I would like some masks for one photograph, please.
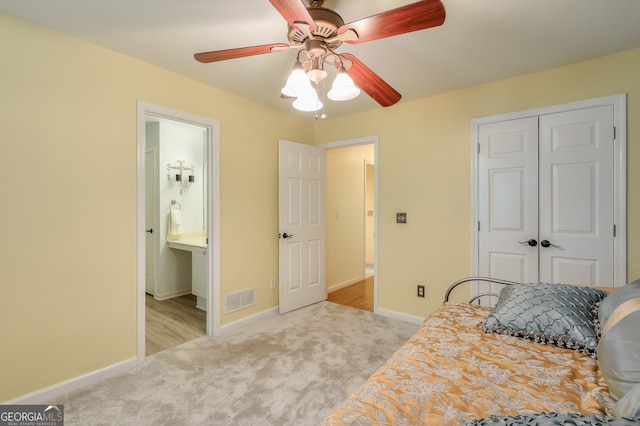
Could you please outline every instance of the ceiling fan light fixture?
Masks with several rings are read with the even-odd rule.
[[[323,106],[323,104],[318,97],[317,93],[310,84],[309,87],[302,92],[293,103],[294,108],[300,111],[307,112],[311,112],[320,110]]]
[[[315,82],[317,83],[325,79],[328,75],[328,74],[325,70],[317,68],[314,68],[307,72],[307,76],[310,80]]]
[[[307,89],[312,89],[310,81],[305,72],[301,63],[297,61],[296,62],[289,77],[288,77],[286,85],[280,90],[282,94],[288,97],[297,97]]]
[[[328,98],[335,101],[345,101],[353,99],[360,94],[360,89],[355,84],[351,78],[347,73],[345,68],[343,66],[339,69],[331,89],[327,94]]]

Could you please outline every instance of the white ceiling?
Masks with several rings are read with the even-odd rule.
[[[634,48],[640,47],[640,0],[443,0],[447,15],[443,26],[385,39],[355,45],[343,44],[338,53],[352,53],[402,94],[402,102],[474,85],[578,62]],[[275,108],[292,111],[291,102],[280,98],[279,93],[295,60],[296,50],[206,64],[195,61],[193,53],[273,43],[287,43],[287,24],[267,0],[0,0],[0,10],[159,66]],[[324,6],[336,10],[347,23],[410,3],[414,0],[326,0]],[[325,111],[329,118],[381,107],[363,93],[357,99],[341,103],[325,101]],[[315,113],[305,113],[312,119]]]

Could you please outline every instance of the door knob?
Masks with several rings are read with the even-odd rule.
[[[145,231],[145,232],[153,234],[151,233],[153,233],[153,229],[152,228]]]
[[[560,248],[562,247],[549,242],[548,240],[543,240],[540,242],[541,246],[546,248],[551,246],[555,248]]]
[[[527,244],[532,247],[535,247],[537,245],[537,241],[534,239],[530,239],[527,241],[517,241],[522,244]]]
[[[282,234],[282,238],[286,238],[284,239],[290,238],[294,236],[293,234],[287,234],[286,232]]]

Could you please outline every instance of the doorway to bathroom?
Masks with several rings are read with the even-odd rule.
[[[138,359],[205,335],[217,334],[219,327],[219,201],[218,123],[212,120],[144,103],[138,103]]]

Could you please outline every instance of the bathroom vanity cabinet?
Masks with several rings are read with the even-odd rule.
[[[200,234],[194,235],[187,234],[177,239],[167,241],[168,246],[173,249],[182,250],[191,252],[192,280],[192,294],[197,295],[197,302],[196,307],[206,311],[206,283],[207,277],[208,253],[206,236]]]

